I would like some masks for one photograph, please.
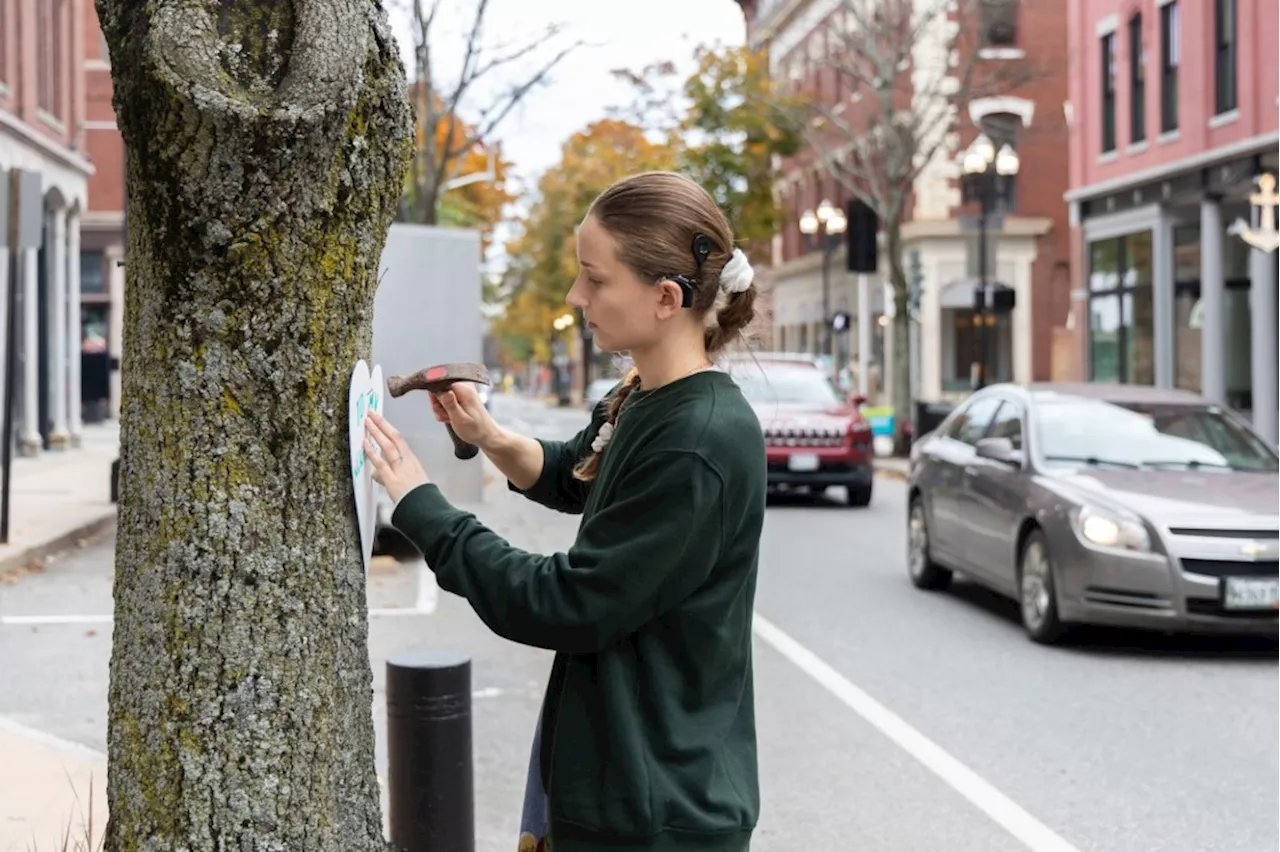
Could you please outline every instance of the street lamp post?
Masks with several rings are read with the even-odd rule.
[[[823,199],[815,211],[805,211],[800,218],[799,226],[801,231],[811,241],[817,235],[822,253],[822,349],[825,356],[831,356],[832,318],[830,308],[830,267],[831,257],[840,244],[840,239],[847,226],[847,221],[844,213],[832,205],[829,200]]]
[[[576,319],[572,313],[566,313],[559,316],[553,321],[552,350],[554,386],[559,407],[566,407],[569,403],[570,389],[570,379],[567,372],[569,361],[564,338],[564,332],[573,327]]]
[[[1013,180],[1020,167],[1018,155],[1009,144],[1003,145],[998,152],[990,138],[981,133],[965,152],[963,159],[963,197],[965,202],[977,202],[979,206],[978,226],[979,230],[978,288],[975,294],[975,321],[978,327],[976,368],[971,378],[974,391],[980,389],[987,384],[987,315],[993,301],[988,280],[987,257],[987,228],[989,216],[1011,199]]]

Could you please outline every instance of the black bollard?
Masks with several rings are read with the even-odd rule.
[[[386,665],[387,746],[390,843],[393,852],[475,852],[470,658],[462,654],[446,652],[415,652],[389,658]]]

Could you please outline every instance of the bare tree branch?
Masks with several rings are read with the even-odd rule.
[[[412,0],[419,115],[420,148],[414,167],[416,220],[434,224],[444,187],[458,165],[471,150],[489,140],[515,107],[536,87],[548,81],[554,68],[584,42],[577,41],[561,49],[522,81],[493,96],[492,101],[478,110],[475,121],[465,123],[460,116],[464,101],[480,82],[497,71],[528,59],[564,32],[562,25],[552,24],[542,33],[519,46],[487,47],[484,43],[485,20],[489,6],[488,0],[478,0],[467,31],[464,53],[458,75],[450,88],[442,85],[432,64],[430,42],[441,0]]]
[[[901,218],[919,176],[946,155],[960,128],[969,123],[961,112],[971,101],[1015,93],[1045,72],[1034,59],[994,59],[983,49],[990,14],[1001,10],[995,0],[843,0],[827,25],[828,50],[822,64],[842,82],[846,103],[813,103],[812,120],[806,127],[806,139],[820,166],[851,194],[872,206],[884,227],[889,281],[893,284],[895,312],[893,396],[900,415],[905,417],[907,400],[906,361],[907,282],[902,259]],[[1019,5],[1024,16],[1039,0],[1008,0],[1007,11]]]

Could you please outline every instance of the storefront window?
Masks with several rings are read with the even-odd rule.
[[[1152,290],[1152,233],[1147,231],[1092,243],[1090,249],[1090,334],[1091,376],[1094,381],[1134,384],[1154,384],[1154,324]]]
[[[1199,225],[1187,225],[1174,228],[1175,304],[1174,308],[1175,330],[1174,349],[1175,363],[1175,387],[1199,393],[1203,390],[1202,363],[1201,243]],[[1249,276],[1249,246],[1224,229],[1222,240],[1224,289],[1223,314],[1225,329],[1223,361],[1228,399],[1235,408],[1247,408],[1250,396],[1251,380],[1250,346],[1251,328],[1248,308]]]
[[[1201,263],[1200,228],[1197,224],[1174,228],[1175,318],[1175,387],[1199,393],[1202,387],[1200,279]]]
[[[81,292],[88,294],[97,294],[105,292],[103,253],[98,251],[81,251],[80,256]]]

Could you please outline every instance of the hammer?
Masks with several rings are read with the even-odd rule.
[[[486,368],[482,364],[470,363],[449,363],[429,367],[405,377],[399,376],[392,376],[387,379],[387,390],[392,398],[397,398],[412,390],[424,390],[436,394],[449,390],[454,383],[461,381],[468,381],[488,385],[490,381]],[[451,425],[446,422],[446,427],[454,446],[455,457],[464,460],[474,458],[479,451],[477,446],[462,440],[455,432]]]

